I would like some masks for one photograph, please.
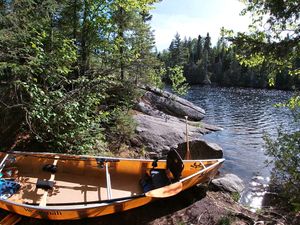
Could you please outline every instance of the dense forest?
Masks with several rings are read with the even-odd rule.
[[[196,38],[186,38],[182,39],[178,33],[175,36],[171,42],[169,48],[158,54],[158,58],[164,62],[166,68],[171,68],[175,66],[182,66],[184,75],[186,77],[188,84],[207,84],[214,83],[221,86],[234,86],[243,87],[266,88],[272,88],[288,90],[294,90],[300,88],[300,81],[299,76],[292,76],[287,72],[289,71],[288,66],[281,71],[276,73],[274,86],[269,86],[269,77],[271,70],[268,65],[267,62],[255,67],[250,68],[242,64],[237,58],[238,53],[235,47],[230,43],[228,33],[223,28],[220,33],[221,34],[216,45],[212,47],[211,38],[208,32],[205,37],[200,35]],[[293,68],[299,68],[300,64],[300,58],[296,58],[292,63]]]
[[[95,153],[107,149],[107,143],[115,137],[123,143],[132,134],[134,125],[128,112],[138,94],[135,85],[144,83],[151,84],[159,74],[160,63],[153,52],[154,38],[149,25],[151,18],[149,11],[156,0],[116,0],[112,1],[96,0],[39,0],[35,1],[29,0],[14,1],[2,0],[0,4],[0,147],[7,150],[9,146],[15,147],[21,142],[32,141],[45,144],[49,150],[77,153]]]

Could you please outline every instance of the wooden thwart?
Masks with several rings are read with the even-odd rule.
[[[44,190],[44,192],[41,198],[41,200],[39,206],[46,206],[48,193],[48,190]],[[56,174],[52,173],[49,180],[47,181],[54,181],[55,177],[55,175]],[[55,166],[56,166],[59,158],[60,157],[56,156],[54,161],[53,164]]]
[[[20,221],[22,217],[21,216],[16,214],[11,213],[9,214],[0,221],[0,225],[14,225],[18,223]]]

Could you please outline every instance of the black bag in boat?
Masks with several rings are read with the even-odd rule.
[[[36,188],[41,188],[45,190],[48,190],[53,188],[54,186],[54,182],[52,181],[38,179],[36,184]]]
[[[158,188],[169,185],[171,183],[168,177],[167,178],[166,170],[164,169],[154,169],[150,171],[150,174],[152,181],[153,186],[155,189]]]

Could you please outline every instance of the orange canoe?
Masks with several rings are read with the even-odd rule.
[[[69,220],[101,216],[131,209],[144,205],[158,198],[165,198],[176,194],[197,184],[210,181],[216,174],[224,159],[194,160],[182,160],[176,151],[170,151],[166,160],[154,160],[83,156],[48,153],[36,153],[18,152],[0,153],[0,170],[2,176],[0,180],[0,207],[5,210],[25,216],[42,219],[59,220]]]

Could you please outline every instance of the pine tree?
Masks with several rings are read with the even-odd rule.
[[[202,38],[199,34],[197,41],[196,52],[195,63],[202,58],[203,45],[202,42]]]
[[[207,51],[208,53],[209,55],[211,51],[211,37],[210,37],[208,32],[206,37],[205,37],[203,49]]]

